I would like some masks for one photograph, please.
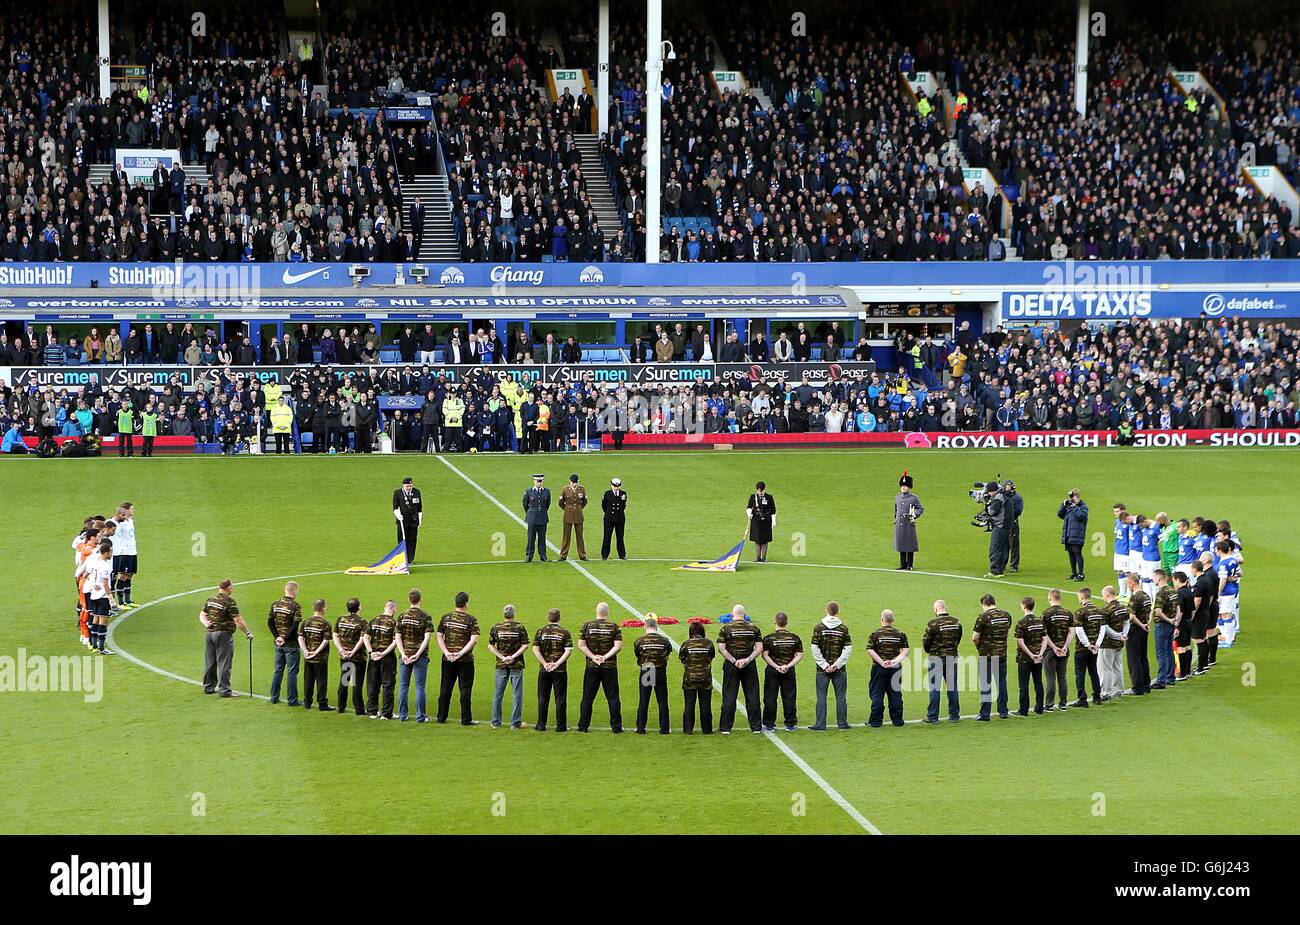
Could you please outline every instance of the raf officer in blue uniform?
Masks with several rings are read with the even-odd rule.
[[[543,487],[544,474],[533,474],[533,487],[523,494],[523,503],[527,533],[527,543],[525,557],[525,562],[532,562],[535,548],[542,562],[547,562],[546,530],[548,522],[548,512],[551,502],[551,495],[549,489]]]

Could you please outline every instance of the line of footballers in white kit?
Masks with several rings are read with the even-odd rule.
[[[101,654],[114,654],[106,646],[108,620],[121,609],[131,609],[138,606],[132,599],[132,582],[138,566],[134,504],[123,501],[110,519],[97,514],[85,519],[82,531],[73,538],[71,545],[74,552],[74,581],[77,591],[77,615],[79,639],[82,644]]]
[[[1156,591],[1156,573],[1158,569],[1171,577],[1178,573],[1185,575],[1188,585],[1194,586],[1203,574],[1217,583],[1213,618],[1176,634],[1172,645],[1180,677],[1186,676],[1192,644],[1197,646],[1196,668],[1190,674],[1199,674],[1216,663],[1218,647],[1231,648],[1241,630],[1239,591],[1242,578],[1242,544],[1228,521],[1200,517],[1172,522],[1163,511],[1153,519],[1129,512],[1124,504],[1115,504],[1113,565],[1121,588],[1127,588],[1126,574],[1139,575],[1141,589],[1154,599]]]

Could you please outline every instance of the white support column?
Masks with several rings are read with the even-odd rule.
[[[98,74],[99,94],[100,98],[108,98],[111,94],[111,82],[109,60],[110,51],[109,38],[109,0],[98,0]]]
[[[603,134],[609,130],[609,89],[610,85],[609,62],[610,56],[609,33],[609,0],[600,0],[599,5],[598,40],[598,78],[597,89],[598,133]]]
[[[647,0],[647,69],[646,92],[646,142],[645,147],[646,169],[646,263],[658,264],[661,230],[660,206],[661,188],[661,113],[662,91],[662,0]]]
[[[1086,115],[1087,103],[1087,82],[1088,48],[1090,17],[1090,0],[1078,0],[1075,58],[1075,83],[1074,106],[1079,115]]]

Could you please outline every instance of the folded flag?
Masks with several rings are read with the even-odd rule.
[[[405,575],[409,573],[405,543],[403,540],[379,561],[369,566],[359,566],[348,569],[344,574],[351,575]]]
[[[745,541],[743,540],[723,555],[713,560],[698,561],[679,566],[675,570],[718,572],[735,572],[741,557]]]

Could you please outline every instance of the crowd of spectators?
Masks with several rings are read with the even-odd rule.
[[[397,451],[555,451],[576,449],[608,432],[618,445],[625,433],[755,433],[1048,430],[1234,428],[1296,427],[1300,398],[1297,353],[1300,331],[1292,325],[1225,319],[1182,322],[1135,320],[1097,331],[992,331],[976,337],[965,324],[943,339],[904,333],[895,344],[896,369],[822,383],[773,377],[760,381],[638,385],[601,383],[589,372],[562,383],[520,382],[483,364],[462,376],[436,365],[416,363],[344,370],[302,365],[286,383],[260,384],[256,377],[218,365],[202,373],[196,388],[186,389],[178,377],[158,391],[144,386],[108,390],[94,383],[77,390],[0,388],[0,428],[10,444],[24,437],[106,435],[113,433],[122,403],[158,414],[158,436],[190,436],[236,451],[254,434],[270,435],[268,409],[284,395],[299,434],[311,433],[310,447],[317,452],[369,452],[378,433],[386,433]],[[380,411],[378,398],[387,394],[424,397],[420,409]]]

